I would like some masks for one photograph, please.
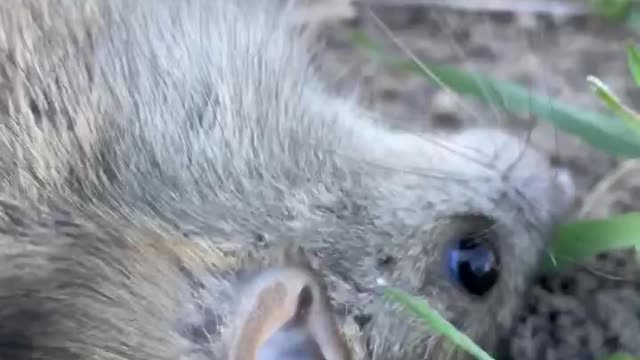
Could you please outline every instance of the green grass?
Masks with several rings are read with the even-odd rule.
[[[579,108],[535,93],[515,83],[495,80],[489,77],[438,64],[418,63],[388,56],[377,43],[362,33],[353,33],[353,42],[370,52],[372,56],[402,70],[417,73],[438,86],[445,87],[463,96],[471,97],[510,113],[534,115],[537,119],[549,122],[559,129],[574,134],[600,150],[619,157],[640,158],[640,115],[621,101],[600,79],[585,74],[585,86],[590,85],[595,95],[593,100],[598,99],[609,109],[610,114]],[[556,271],[609,250],[635,247],[640,255],[640,212],[619,215],[604,219],[577,221],[559,226],[549,251],[550,255],[544,264],[544,271]],[[479,359],[488,360],[493,358],[430,307],[426,301],[394,289],[386,288],[385,295],[411,313],[433,331],[444,336],[452,343]],[[640,8],[635,0],[591,0],[598,11],[609,19],[619,20],[624,19],[630,27],[640,31]],[[630,41],[627,46],[627,57],[630,73],[636,84],[640,87],[640,51]],[[631,356],[624,354],[612,354],[606,360],[634,360]]]
[[[586,220],[560,225],[556,233],[555,240],[551,246],[550,252],[554,256],[547,258],[544,267],[547,271],[561,270],[563,267],[581,262],[607,250],[627,248],[638,246],[640,238],[640,212],[634,212],[611,217],[606,219]]]
[[[605,18],[614,21],[624,21],[629,15],[633,9],[634,5],[634,0],[589,0],[596,13]]]
[[[400,59],[386,55],[381,46],[361,32],[353,32],[352,41],[368,51],[375,58],[381,60],[398,69],[416,73],[433,82],[436,86],[448,88],[463,96],[470,96],[488,105],[494,106],[507,112],[519,114],[531,114],[541,120],[548,121],[560,129],[581,136],[585,141],[602,150],[615,155],[634,157],[640,157],[640,137],[629,134],[628,128],[621,119],[594,111],[584,110],[533,92],[515,83],[495,80],[483,75],[460,70],[453,67],[436,64],[417,63],[413,61]]]
[[[639,360],[630,355],[621,353],[617,353],[607,357],[605,360]]]
[[[435,310],[430,306],[426,300],[407,294],[399,290],[388,287],[383,290],[385,295],[390,299],[400,305],[413,314],[419,319],[423,321],[425,325],[438,334],[446,337],[449,341],[463,349],[475,357],[480,360],[493,360],[493,358],[463,333],[458,330],[449,322],[445,319]]]
[[[448,340],[454,345],[465,351],[474,357],[479,360],[494,360],[494,358],[474,342],[467,335],[460,331],[432,308],[426,300],[406,293],[402,291],[389,287],[385,287],[383,291],[386,297],[400,306],[406,311],[422,322],[426,328],[438,335],[444,336]],[[616,353],[602,359],[605,360],[639,360],[630,355],[622,353]]]
[[[631,31],[637,34],[640,34],[640,1],[636,0],[586,0],[590,2],[593,8],[598,15],[607,20],[617,24],[621,24]]]

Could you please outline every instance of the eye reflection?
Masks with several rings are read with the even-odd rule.
[[[454,280],[468,292],[473,295],[480,296],[485,295],[497,282],[499,274],[499,259],[495,248],[486,236],[474,235],[455,241],[447,253],[447,263],[449,271]]]

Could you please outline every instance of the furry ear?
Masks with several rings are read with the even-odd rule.
[[[337,326],[327,294],[319,279],[309,268],[293,267],[267,269],[257,275],[243,293],[239,309],[230,360],[274,360],[278,359],[341,360],[348,360],[344,337]]]
[[[257,360],[282,360],[286,359],[313,360],[326,360],[318,343],[309,329],[307,322],[309,318],[309,312],[313,303],[313,295],[309,286],[304,286],[300,292],[294,315],[287,323],[273,333],[259,348],[256,356]]]
[[[313,296],[312,291],[308,285],[305,285],[301,290],[298,299],[294,316],[291,320],[297,323],[305,322],[307,318],[308,314],[313,303]]]

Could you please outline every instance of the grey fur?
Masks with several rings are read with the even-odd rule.
[[[351,344],[367,345],[367,353],[354,351],[354,358],[404,359],[445,358],[450,352],[392,308],[375,293],[376,278],[383,277],[397,286],[425,297],[476,340],[489,348],[509,325],[544,249],[548,232],[572,200],[571,179],[563,175],[559,181],[546,159],[518,139],[495,129],[472,130],[453,136],[393,132],[347,97],[329,93],[313,71],[311,38],[293,26],[287,8],[268,0],[141,0],[85,0],[15,1],[0,4],[0,188],[3,196],[0,239],[0,358],[22,359],[224,359],[228,351],[227,331],[243,279],[274,263],[277,249],[292,241],[303,248],[327,284],[339,323],[348,324],[357,316],[370,315],[373,319],[358,332],[344,331]],[[475,227],[478,214],[494,219],[502,264],[500,283],[483,299],[472,298],[447,278],[441,254],[450,241]],[[141,243],[173,244],[185,241],[200,242],[215,260],[209,268],[181,269],[173,257],[142,249]],[[390,265],[376,266],[384,255],[397,259]]]

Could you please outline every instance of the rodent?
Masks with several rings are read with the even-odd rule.
[[[390,129],[349,95],[330,91],[314,70],[313,53],[319,50],[310,35],[292,21],[292,4],[265,0],[144,0],[132,2],[123,0],[26,0],[0,3],[0,195],[0,359],[255,359],[266,344],[279,344],[274,338],[301,305],[310,305],[309,321],[302,323],[305,337],[299,358],[318,358],[317,344],[324,359],[435,359],[467,356],[426,331],[376,292],[377,278],[426,299],[459,328],[490,351],[509,326],[542,257],[554,225],[562,219],[573,198],[572,178],[521,139],[498,129],[473,129],[454,134],[416,134]],[[310,292],[312,301],[296,303]]]

